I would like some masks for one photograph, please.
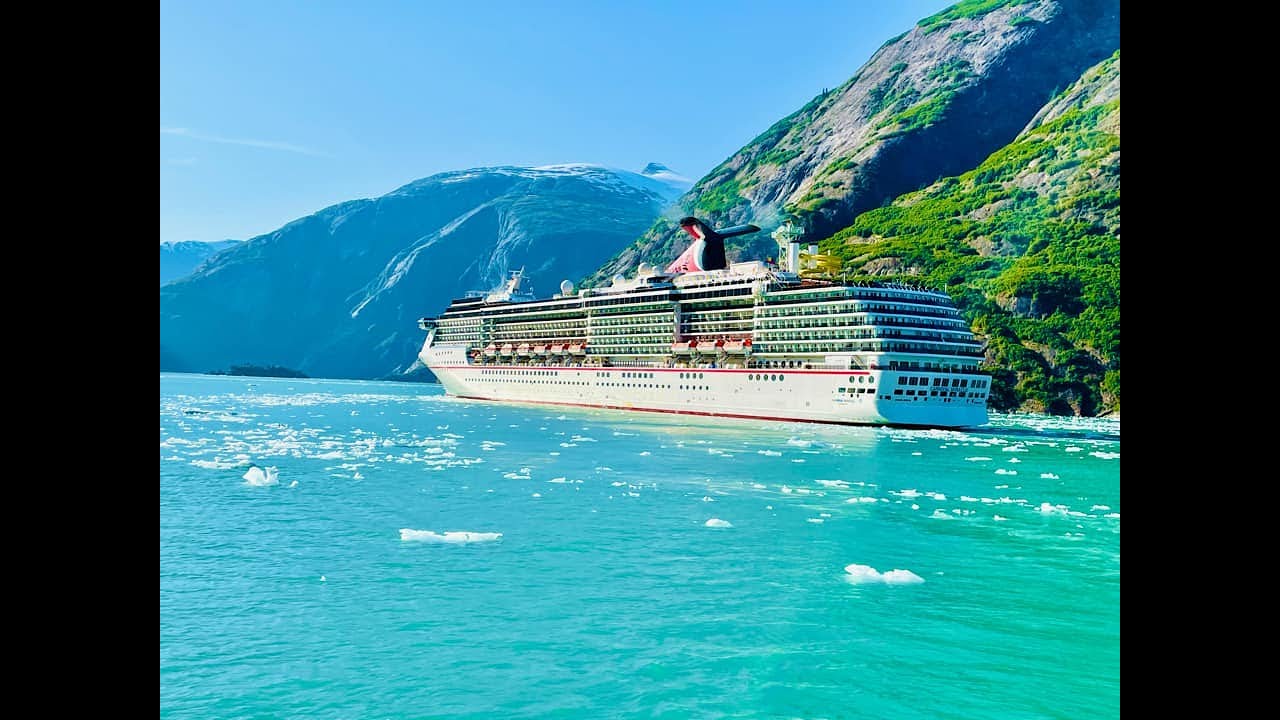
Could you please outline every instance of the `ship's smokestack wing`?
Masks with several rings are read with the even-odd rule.
[[[694,240],[690,247],[664,270],[668,274],[707,270],[725,269],[727,266],[723,239],[758,231],[759,227],[752,225],[741,225],[718,231],[711,228],[698,218],[690,216],[682,219],[680,225]]]

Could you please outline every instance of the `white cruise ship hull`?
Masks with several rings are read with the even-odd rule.
[[[829,423],[951,428],[983,425],[988,421],[985,393],[928,389],[934,378],[955,376],[924,371],[697,368],[591,367],[475,365],[466,362],[465,348],[424,347],[419,358],[437,377],[448,394],[468,399],[656,412],[690,415]],[[918,378],[919,386],[899,386],[898,376]]]

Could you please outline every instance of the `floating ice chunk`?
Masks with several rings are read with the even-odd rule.
[[[947,495],[938,492],[928,492],[927,496],[937,501],[947,501]]]
[[[1090,510],[1110,510],[1111,508],[1106,505],[1100,505],[1096,504],[1091,506]]]
[[[789,494],[793,492],[793,490],[789,487],[787,485],[783,485],[781,488],[781,492],[785,494]]]
[[[574,443],[561,442],[560,444],[559,442],[560,447],[567,448],[575,447],[578,446]]]
[[[794,463],[802,463],[806,462],[806,460],[802,458],[796,458],[791,460]]]
[[[772,510],[774,509],[772,505],[767,505],[765,509],[768,510]]]
[[[1002,475],[1017,475],[1017,470],[1009,470],[1004,468],[1000,468],[995,470],[995,474]]]
[[[971,496],[963,495],[959,499],[963,502],[979,502],[979,499]]]
[[[1042,479],[1048,479],[1055,480],[1060,479],[1059,475],[1049,472],[1041,473],[1039,477]]]
[[[775,457],[783,455],[781,452],[772,450],[758,450],[757,454],[761,455]]]
[[[531,479],[531,475],[512,472],[504,473],[503,477],[507,479],[518,480],[527,480]]]
[[[921,507],[917,504],[913,504],[910,506],[912,510],[919,510]]]
[[[1012,464],[1020,463],[1021,461],[1018,457],[1013,457],[1008,459],[1008,463],[1014,463]]]
[[[277,468],[273,466],[263,469],[255,464],[250,466],[246,473],[242,476],[246,484],[252,486],[268,486],[278,484],[278,473]]]
[[[365,475],[364,477],[358,470],[356,471],[355,471],[352,477],[353,480],[360,480],[364,479]]]
[[[593,438],[574,434],[571,438],[571,442],[598,442]]]
[[[816,524],[820,524],[824,523],[824,519],[820,518],[807,518],[807,522]]]
[[[598,466],[594,469],[599,472],[611,472],[613,469],[607,466]]]
[[[828,513],[820,513],[820,517],[825,518],[830,518],[832,514]]]
[[[322,582],[326,582],[327,580],[326,576],[324,575],[323,574],[320,578],[321,583]]]
[[[447,531],[441,534],[431,531],[410,529],[399,529],[401,541],[460,544],[496,541],[502,537],[502,533],[493,533],[462,531]]]
[[[1021,445],[1010,445],[1003,448],[1002,449],[1003,452],[1029,452],[1026,448]]]
[[[922,456],[923,453],[921,452],[914,452],[910,454],[913,456]]]
[[[951,519],[951,516],[944,511],[940,509],[935,509],[930,517],[936,519]]]
[[[873,503],[877,502],[877,498],[864,496],[862,497],[854,497],[850,498],[845,501],[848,504]]]
[[[534,492],[536,493],[532,493],[531,497],[536,498],[540,498],[542,497],[541,493],[540,493]]]
[[[767,487],[766,485],[759,483],[753,483],[752,486],[753,489],[766,489]]]
[[[894,584],[917,584],[925,582],[923,578],[908,570],[896,569],[881,573],[873,567],[867,565],[851,564],[844,568],[846,573],[845,580],[853,584],[869,584],[873,583]]]
[[[905,498],[914,498],[918,497],[922,494],[914,489],[905,489],[907,490],[895,491],[891,491],[892,494]]]
[[[734,526],[731,523],[725,520],[717,518],[712,518],[707,520],[704,524],[705,527],[722,528],[730,528]]]
[[[814,482],[827,487],[840,488],[849,488],[849,483],[842,480],[825,480],[819,479]]]
[[[288,487],[291,488],[297,487],[299,483],[297,480],[293,480]]]
[[[1083,448],[1076,446],[1069,446],[1065,448],[1065,452],[1071,453],[1082,452]]]
[[[638,455],[643,456],[650,456],[652,452],[648,451],[643,451]]]
[[[1095,451],[1088,454],[1101,459],[1117,459],[1120,457],[1120,453],[1116,452]]]
[[[1103,518],[1114,519],[1119,519],[1121,514],[1114,512],[1108,513]]]
[[[615,481],[609,484],[612,486],[617,487],[626,485],[628,483],[626,483],[622,481]]]
[[[966,461],[989,461],[993,459],[990,457],[982,456],[974,456],[965,458]]]
[[[791,446],[805,448],[813,447],[816,443],[811,440],[792,437],[787,440],[786,444]]]
[[[199,467],[207,469],[232,469],[236,467],[235,463],[213,461],[201,460],[192,460],[190,464]]]
[[[992,517],[996,521],[1007,521],[1007,518],[1004,517],[997,514]]]
[[[569,482],[566,477],[556,477],[558,478],[553,478],[548,481],[550,483],[564,484]]]
[[[704,502],[714,502],[715,500],[709,496],[704,496],[700,499]]]
[[[813,491],[807,488],[795,488],[795,492],[799,494],[812,494]]]

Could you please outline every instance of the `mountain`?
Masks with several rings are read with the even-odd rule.
[[[580,278],[636,237],[684,189],[662,165],[644,174],[581,163],[538,167],[493,167],[443,173],[417,180],[380,197],[339,203],[214,256],[190,275],[160,288],[161,370],[207,371],[242,364],[294,367],[313,377],[379,377],[410,368],[425,335],[416,326],[418,317],[437,314],[466,291],[496,287],[511,271],[525,266],[529,284],[539,294],[551,295],[563,279]]]
[[[1091,415],[1120,408],[1120,56],[1119,52],[1085,72],[1079,80],[1039,110],[1016,140],[992,154],[974,169],[896,199],[891,205],[862,214],[848,227],[822,243],[823,251],[842,256],[854,279],[899,279],[947,288],[987,344],[988,369],[993,372],[992,408]]]
[[[1013,140],[1049,99],[1119,48],[1119,0],[965,0],[923,20],[907,32],[886,42],[849,80],[837,88],[823,92],[799,110],[776,123],[706,175],[638,239],[584,281],[596,285],[619,272],[630,273],[641,260],[662,265],[677,257],[684,244],[675,220],[685,215],[697,215],[717,227],[752,222],[765,231],[729,242],[729,259],[762,258],[777,252],[767,234],[789,214],[798,217],[814,239],[825,237],[847,226],[857,215],[945,176],[962,173]]]
[[[160,286],[165,284],[188,274],[207,258],[220,251],[239,243],[235,239],[213,242],[184,241],[178,242],[160,242]]]

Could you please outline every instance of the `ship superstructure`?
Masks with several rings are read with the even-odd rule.
[[[981,425],[987,421],[988,376],[978,371],[983,349],[946,293],[898,284],[850,284],[829,279],[839,260],[799,248],[799,231],[788,223],[776,231],[782,265],[756,261],[727,263],[723,239],[760,230],[751,224],[717,231],[691,216],[680,222],[694,243],[663,271],[642,262],[634,278],[615,276],[609,286],[578,291],[566,280],[555,297],[534,301],[519,296],[523,273],[517,273],[497,292],[455,300],[438,318],[423,318],[418,324],[429,333],[418,358],[435,373],[449,394],[468,398],[720,416],[841,423],[950,427]]]

